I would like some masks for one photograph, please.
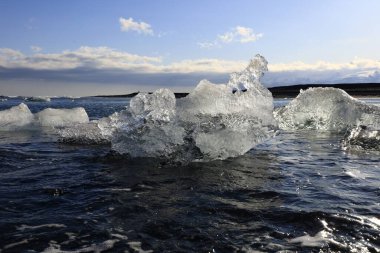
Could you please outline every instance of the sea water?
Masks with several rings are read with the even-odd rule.
[[[48,128],[0,131],[0,252],[380,252],[380,168],[379,153],[371,152],[344,151],[341,146],[344,133],[300,130],[294,131],[284,131],[241,156],[209,162],[195,162],[185,165],[165,163],[154,159],[138,158],[132,159],[114,154],[108,145],[65,144],[57,141],[59,137]],[[52,98],[50,102],[26,101],[21,98],[10,98],[0,103],[0,111],[24,102],[33,114],[47,108],[70,108],[83,107],[91,120],[98,119],[124,109],[130,103],[128,98]],[[289,100],[275,100],[275,107],[286,105]],[[369,99],[370,104],[380,104],[380,99]]]

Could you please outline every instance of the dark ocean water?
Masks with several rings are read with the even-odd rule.
[[[342,134],[311,131],[283,132],[273,139],[258,146],[245,155],[237,158],[206,163],[195,163],[184,166],[169,166],[151,159],[130,160],[110,154],[108,146],[95,145],[91,146],[70,145],[57,142],[57,138],[46,129],[11,132],[0,132],[0,252],[337,252],[380,252],[380,166],[379,153],[349,153],[342,151],[340,144]],[[33,113],[47,107],[66,108],[84,106],[91,119],[102,117],[124,108],[129,102],[125,99],[86,98],[73,100],[61,98],[46,102],[26,102]],[[19,104],[21,99],[11,99],[0,103],[0,111]],[[286,104],[288,100],[277,100],[276,105]],[[371,99],[370,103],[380,103]]]

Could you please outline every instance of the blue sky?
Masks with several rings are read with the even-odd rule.
[[[90,95],[94,93],[125,93],[137,90],[151,90],[163,85],[178,91],[190,91],[203,77],[216,82],[222,82],[228,79],[228,73],[241,69],[254,54],[261,53],[268,61],[270,70],[262,82],[268,86],[294,84],[308,82],[380,82],[380,28],[379,1],[373,0],[315,0],[217,1],[165,1],[161,0],[151,1],[80,1],[14,0],[0,2],[0,93],[11,95],[42,93],[50,93],[42,95]]]

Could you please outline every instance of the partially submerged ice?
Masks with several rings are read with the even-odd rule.
[[[349,129],[346,133],[344,138],[342,142],[342,146],[343,150],[362,151],[380,151],[380,112],[372,114],[366,114],[361,118],[356,127]],[[380,108],[377,109],[380,111]]]
[[[374,105],[367,104],[352,97],[342,90],[335,88],[322,88],[310,88],[304,91],[301,90],[300,94],[286,106],[278,109],[274,112],[275,117],[278,122],[280,128],[286,130],[310,129],[319,130],[345,131],[348,129],[361,125],[369,125],[376,124],[379,120],[380,108]]]
[[[80,107],[71,109],[61,109],[47,108],[35,114],[32,113],[26,104],[22,103],[17,106],[12,107],[12,108],[0,111],[0,130],[7,130],[5,131],[30,128],[47,127],[53,127],[51,128],[71,126],[90,122],[88,116],[84,108]]]
[[[258,54],[243,71],[232,74],[228,84],[214,84],[206,80],[201,81],[192,93],[184,98],[176,100],[173,92],[167,89],[160,89],[152,94],[141,93],[131,99],[129,108],[92,123],[97,126],[92,133],[81,133],[75,129],[64,130],[62,136],[64,140],[72,140],[74,135],[81,140],[91,143],[91,136],[95,137],[96,141],[108,142],[112,144],[112,149],[122,154],[127,154],[133,157],[155,157],[184,162],[196,160],[207,160],[222,159],[242,155],[261,142],[274,135],[277,126],[273,116],[273,99],[271,93],[259,83],[260,78],[267,69],[267,61]]]
[[[354,128],[347,132],[342,142],[342,146],[343,150],[360,151],[380,151],[380,127],[370,127],[361,125]]]
[[[34,118],[33,114],[31,112],[26,104],[22,103],[17,106],[12,107],[12,108],[0,111],[0,130],[15,130],[28,125],[32,123]]]

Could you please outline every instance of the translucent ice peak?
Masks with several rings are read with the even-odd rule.
[[[249,64],[243,71],[239,72],[235,72],[230,75],[230,79],[228,83],[228,86],[233,88],[233,90],[239,90],[245,92],[247,89],[252,88],[253,85],[259,82],[261,77],[263,76],[265,71],[268,71],[267,65],[268,63],[266,59],[262,56],[258,54],[252,59],[251,59]]]

